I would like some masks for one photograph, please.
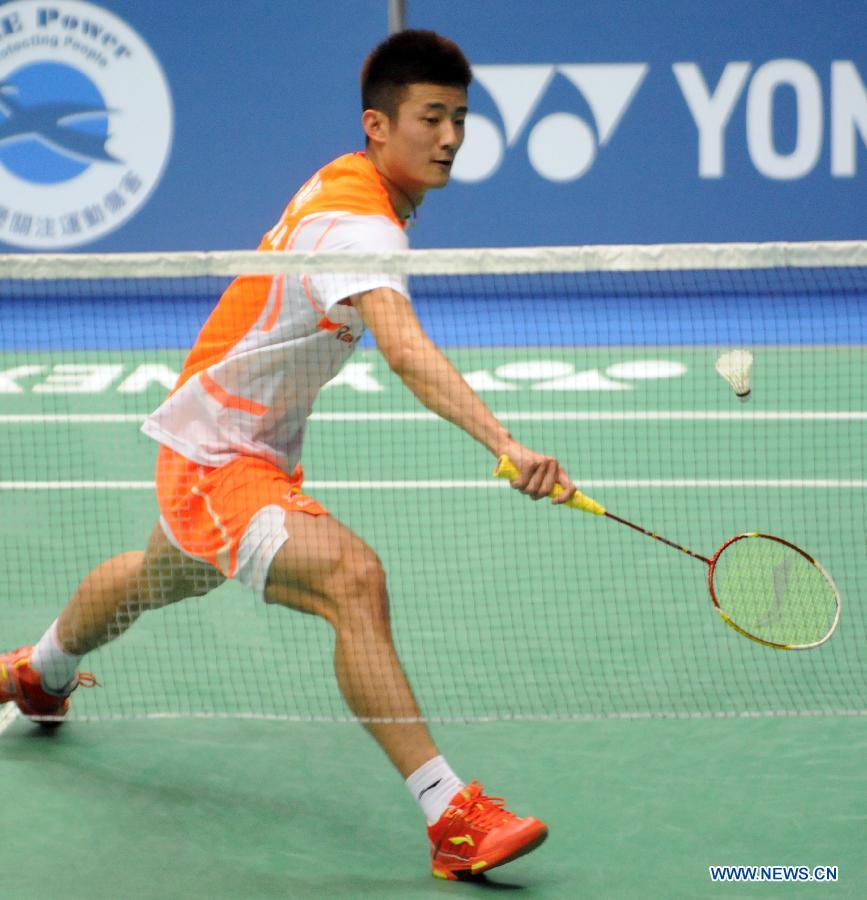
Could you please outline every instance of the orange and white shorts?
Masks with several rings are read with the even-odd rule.
[[[188,557],[211,564],[223,574],[253,588],[261,598],[264,594],[269,570],[274,557],[289,535],[285,523],[286,514],[292,512],[317,516],[328,513],[318,502],[302,493],[303,472],[300,466],[290,475],[263,459],[241,456],[218,468],[203,466],[190,460],[162,444],[157,455],[156,490],[160,513],[160,523],[169,541]]]

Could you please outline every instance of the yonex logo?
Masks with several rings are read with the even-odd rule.
[[[526,133],[529,161],[536,172],[545,179],[557,182],[571,181],[581,177],[591,168],[599,149],[609,143],[648,71],[645,63],[618,64],[506,65],[482,65],[473,67],[474,78],[489,94],[500,115],[502,126],[483,115],[471,112],[467,117],[467,134],[465,143],[457,157],[452,174],[458,181],[477,182],[494,176],[506,154]],[[565,77],[580,93],[592,112],[592,124],[572,111],[552,112],[530,125],[533,115],[554,79],[557,75]]]
[[[850,178],[856,176],[859,145],[867,143],[867,89],[853,60],[834,60],[830,66],[830,92],[824,97],[821,79],[813,67],[798,59],[775,59],[756,67],[746,61],[728,62],[713,88],[697,62],[677,62],[671,68],[695,124],[698,137],[698,170],[701,178],[722,178],[726,173],[726,132],[741,98],[745,96],[745,135],[748,154],[757,171],[767,178],[786,181],[803,178],[815,169],[820,159],[826,136],[830,144],[830,170],[832,176]],[[779,109],[786,106],[779,98],[786,92],[794,102],[795,128],[789,146],[778,146]]]
[[[61,0],[43,5],[21,0],[0,6],[0,241],[24,247],[61,248],[88,243],[116,229],[142,206],[161,177],[170,150],[172,134],[172,105],[168,87],[159,63],[141,37],[118,17],[84,0]]]
[[[678,378],[686,375],[688,370],[684,362],[668,360],[629,359],[613,362],[604,367],[580,369],[566,360],[549,358],[503,362],[486,369],[472,368],[461,373],[464,379],[478,394],[530,391],[578,393],[599,392],[605,393],[630,391],[655,381]],[[126,366],[120,364],[90,361],[85,357],[78,361],[40,364],[29,363],[0,369],[0,395],[32,393],[39,394],[102,394],[112,391],[122,394],[141,394],[146,392],[171,390],[177,382],[179,372],[161,363],[147,362]],[[395,383],[373,362],[350,362],[324,387],[328,391],[374,394],[390,391]]]
[[[670,72],[658,71],[675,90],[671,103],[684,104],[696,130],[687,139],[697,141],[697,175],[703,179],[717,179],[726,175],[726,144],[745,139],[747,155],[761,176],[779,181],[803,178],[817,168],[825,143],[830,145],[830,174],[837,179],[857,176],[860,147],[867,145],[867,88],[854,60],[835,60],[830,63],[829,88],[824,88],[818,72],[804,60],[772,59],[758,65],[743,61],[728,62],[715,83],[696,62],[674,62]],[[603,64],[486,65],[474,67],[475,80],[489,95],[501,120],[474,112],[467,116],[467,138],[456,160],[452,175],[461,182],[481,182],[494,176],[508,154],[525,142],[528,159],[535,172],[547,180],[564,183],[578,179],[590,170],[600,149],[610,142],[650,69],[645,63]],[[577,91],[574,108],[536,115],[543,100],[556,93],[555,79],[569,82]],[[743,122],[730,128],[738,106],[744,107]],[[787,120],[785,95],[789,95],[793,122]],[[591,113],[578,114],[585,103]],[[633,158],[636,148],[625,148]]]

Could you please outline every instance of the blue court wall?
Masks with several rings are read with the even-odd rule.
[[[407,25],[438,30],[461,43],[476,70],[466,144],[449,187],[428,195],[410,239],[415,247],[705,241],[848,239],[867,237],[867,50],[864,2],[799,0],[744,2],[553,2],[408,0]],[[365,54],[387,31],[387,0],[175,1],[147,0],[13,0],[0,4],[0,250],[117,251],[254,247],[296,189],[315,169],[339,154],[361,147],[358,71]]]

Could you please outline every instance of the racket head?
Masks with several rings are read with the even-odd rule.
[[[752,532],[738,535],[725,542],[711,558],[708,575],[711,598],[722,619],[740,634],[760,644],[778,649],[799,650],[815,648],[829,640],[839,623],[841,604],[839,591],[830,575],[813,557],[789,541],[769,534]]]

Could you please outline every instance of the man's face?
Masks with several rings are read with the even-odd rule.
[[[461,87],[416,83],[408,86],[394,118],[387,120],[387,133],[382,149],[382,158],[390,178],[409,194],[422,194],[428,189],[444,187],[448,181],[454,158],[464,139],[464,122],[467,111],[466,91]]]

